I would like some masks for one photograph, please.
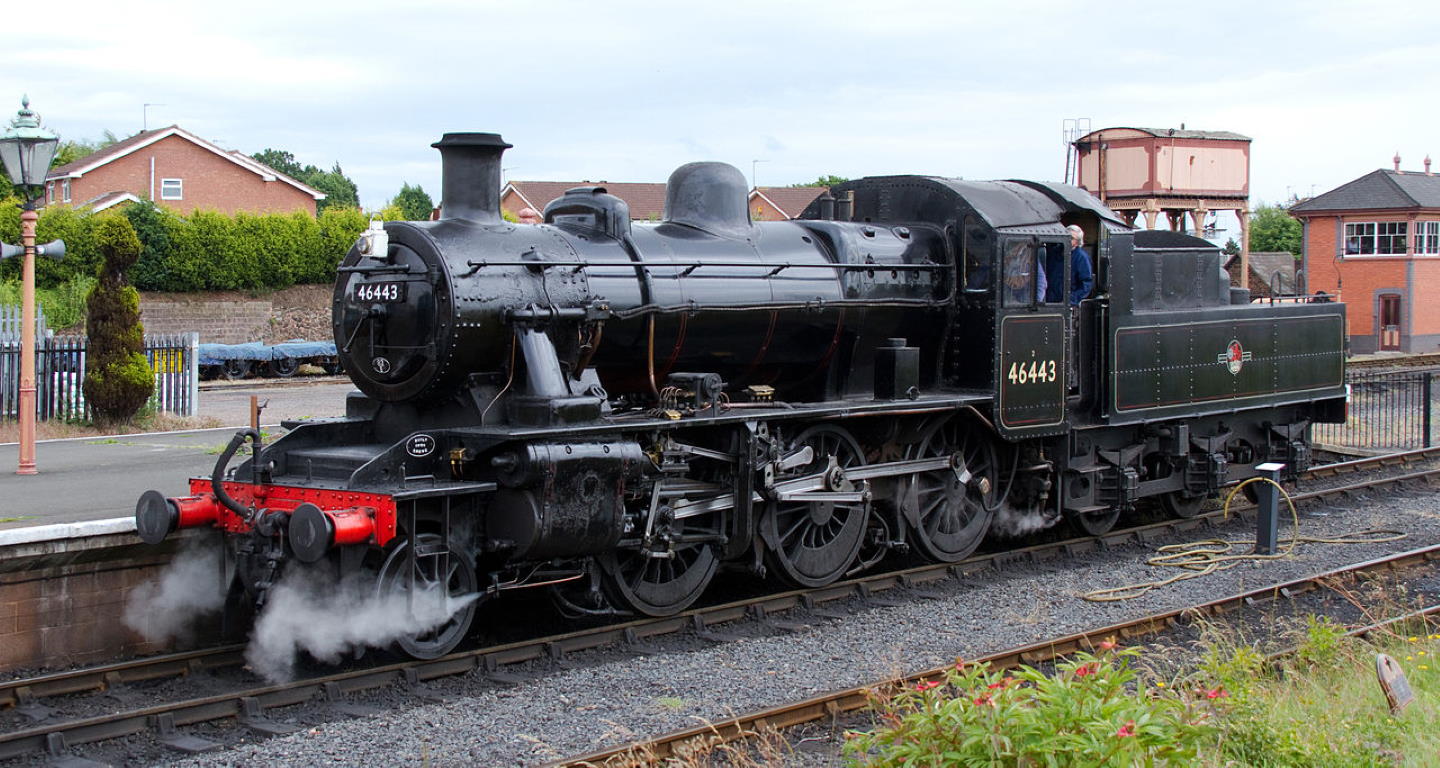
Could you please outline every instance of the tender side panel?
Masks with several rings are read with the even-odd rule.
[[[1306,316],[1176,322],[1174,316],[1165,318],[1171,322],[1116,328],[1112,348],[1112,414],[1139,416],[1138,411],[1182,409],[1188,412],[1208,412],[1207,404],[1246,407],[1260,403],[1343,396],[1343,319],[1338,313]]]

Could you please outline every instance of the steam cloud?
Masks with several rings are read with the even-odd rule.
[[[480,597],[476,594],[442,600],[432,591],[416,594],[413,616],[405,593],[378,594],[373,581],[346,579],[337,585],[333,577],[315,570],[292,569],[271,589],[250,638],[245,658],[252,670],[273,683],[291,679],[299,653],[303,651],[325,663],[337,663],[346,653],[365,647],[384,647],[400,638],[421,633],[438,626]]]
[[[1006,502],[995,511],[991,524],[991,533],[1004,538],[1018,538],[1051,527],[1060,521],[1060,516],[1052,516],[1034,509],[1023,509]]]
[[[192,540],[185,544],[177,555],[162,571],[158,581],[142,584],[132,590],[126,602],[123,623],[150,641],[163,642],[173,638],[186,641],[193,638],[195,619],[218,612],[224,605],[225,591],[221,582],[221,550],[213,542]]]

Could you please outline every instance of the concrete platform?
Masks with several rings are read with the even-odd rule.
[[[92,522],[75,530],[50,529],[47,539],[120,532],[115,525],[97,526],[93,522],[133,516],[136,500],[145,490],[158,489],[170,496],[185,493],[189,476],[208,475],[235,430],[234,426],[197,431],[43,441],[37,444],[38,475],[22,476],[13,473],[18,460],[18,444],[0,445],[0,543],[17,543],[16,529]],[[27,540],[40,533],[30,530]]]
[[[279,421],[343,415],[346,394],[354,388],[348,380],[331,377],[313,379],[247,380],[242,382],[208,383],[199,395],[199,415],[226,425],[220,428],[174,432],[40,441],[37,445],[38,476],[18,476],[13,473],[18,461],[18,444],[0,444],[0,546],[53,539],[61,540],[133,532],[134,504],[142,492],[154,488],[170,496],[186,493],[188,477],[210,475],[220,452],[236,430],[249,423],[249,396],[256,395],[265,407],[261,415],[262,424],[278,425]],[[268,426],[271,440],[280,433],[277,426]]]

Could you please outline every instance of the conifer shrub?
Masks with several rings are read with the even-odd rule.
[[[129,419],[147,402],[154,389],[153,371],[144,353],[138,291],[126,280],[126,272],[139,258],[141,243],[128,219],[118,215],[96,217],[95,238],[104,260],[97,284],[89,295],[87,318],[88,345],[83,392],[98,422],[115,422]]]

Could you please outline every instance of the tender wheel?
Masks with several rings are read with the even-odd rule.
[[[909,525],[908,537],[912,545],[927,559],[938,562],[957,562],[971,555],[984,538],[994,514],[996,481],[996,464],[994,448],[987,436],[976,427],[956,418],[931,426],[912,453],[912,458],[951,457],[952,467],[916,474],[901,484],[901,515]]]
[[[452,550],[441,556],[426,556],[424,551],[441,547],[443,540],[439,534],[427,533],[418,536],[417,556],[413,566],[415,593],[411,595],[409,574],[411,569],[408,542],[402,541],[387,555],[377,580],[377,594],[383,598],[390,597],[409,608],[408,622],[417,629],[415,633],[399,637],[395,644],[405,653],[417,659],[433,659],[449,653],[468,634],[476,609],[477,582],[473,562],[468,552]],[[445,596],[441,597],[439,589],[442,579],[446,585]]]
[[[285,357],[272,360],[269,365],[270,372],[276,377],[287,378],[294,376],[299,368],[299,361],[294,358]]]
[[[1167,515],[1177,518],[1191,518],[1199,513],[1206,499],[1204,496],[1188,496],[1182,491],[1170,491],[1158,496],[1159,505]],[[1154,479],[1162,479],[1170,477],[1174,471],[1170,462],[1159,456],[1147,457],[1146,466],[1150,477]]]
[[[221,367],[221,374],[227,379],[233,380],[246,378],[250,374],[252,366],[252,362],[247,360],[226,360]]]
[[[1204,496],[1196,496],[1192,497],[1186,496],[1180,491],[1173,491],[1160,496],[1160,504],[1166,513],[1177,518],[1190,518],[1198,515],[1206,499]]]
[[[1071,524],[1078,532],[1092,536],[1099,536],[1109,532],[1114,526],[1118,520],[1121,511],[1117,508],[1112,507],[1104,510],[1070,515],[1068,519]]]
[[[846,572],[855,561],[865,536],[870,510],[869,501],[849,502],[788,502],[770,502],[760,522],[760,533],[766,544],[766,558],[771,570],[786,582],[803,587],[817,587],[833,582]],[[864,464],[863,454],[857,442],[846,430],[837,426],[823,424],[810,427],[799,434],[790,446],[794,450],[808,445],[815,454],[810,464],[787,472],[786,479],[826,472],[833,456],[837,467],[842,469]],[[833,490],[856,491],[860,485],[846,481]]]
[[[667,616],[684,610],[701,595],[715,574],[719,561],[714,548],[712,530],[700,527],[698,521],[709,521],[708,517],[673,520],[666,506],[657,516],[648,541],[644,537],[646,512],[636,516],[635,540],[627,547],[623,541],[621,548],[597,557],[605,588],[611,600],[620,606],[648,616]]]

